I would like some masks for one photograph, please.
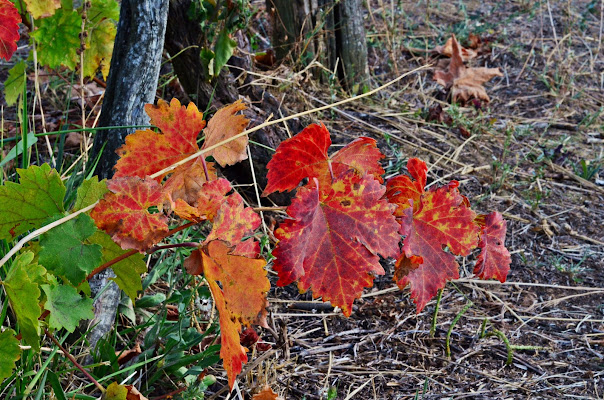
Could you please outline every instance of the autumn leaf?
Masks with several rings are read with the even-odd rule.
[[[190,257],[185,260],[185,267],[188,272],[194,275],[203,274],[212,293],[219,316],[221,332],[221,355],[228,378],[229,385],[232,389],[236,376],[242,371],[242,364],[247,362],[246,349],[240,345],[240,334],[243,326],[248,326],[253,323],[264,321],[267,306],[266,295],[270,287],[264,268],[266,261],[261,258],[250,258],[232,254],[232,248],[225,242],[218,240],[212,240],[202,248],[193,252]]]
[[[247,108],[240,99],[237,101],[218,110],[210,120],[207,127],[204,131],[205,137],[204,143],[201,149],[206,149],[223,141],[231,138],[244,131],[250,121],[244,115],[236,113]],[[235,164],[247,158],[246,148],[248,144],[248,136],[245,135],[209,151],[205,156],[213,156],[217,163],[223,167]]]
[[[199,191],[197,200],[191,205],[180,199],[177,200],[173,207],[173,211],[182,218],[192,221],[199,222],[205,220],[213,220],[219,210],[224,202],[227,193],[232,190],[229,180],[224,179],[216,180],[204,183],[202,187]]]
[[[334,182],[324,196],[320,196],[319,182],[314,178],[314,184],[300,189],[287,210],[290,219],[285,220],[274,233],[279,242],[273,254],[276,258],[274,268],[279,274],[278,286],[284,286],[297,280],[300,291],[313,290],[313,297],[320,297],[341,308],[345,316],[351,315],[353,301],[361,295],[364,287],[371,287],[374,275],[383,275],[384,271],[379,262],[378,253],[387,258],[398,256],[398,226],[392,214],[395,207],[383,199],[385,188],[371,176],[360,177],[352,170]]]
[[[179,199],[186,204],[193,205],[198,201],[200,192],[207,181],[205,173],[207,171],[210,182],[217,179],[216,171],[214,167],[214,163],[206,162],[204,171],[204,163],[201,158],[197,158],[193,163],[188,163],[180,166],[173,170],[172,175],[168,178],[164,184],[163,192],[166,199],[166,206],[174,210],[176,207],[176,203]]]
[[[151,120],[151,124],[156,126],[160,129],[160,133],[155,132],[150,129],[138,130],[133,134],[127,136],[125,144],[116,151],[120,158],[115,166],[116,172],[115,177],[133,176],[143,178],[161,170],[177,162],[198,151],[197,137],[206,124],[202,114],[192,102],[186,107],[181,105],[177,99],[172,99],[170,104],[160,99],[156,106],[149,104],[144,107]],[[155,178],[160,182],[163,176]]]
[[[20,39],[18,23],[22,20],[17,9],[13,3],[9,0],[0,0],[0,58],[4,58],[8,62],[17,48],[17,41]]]
[[[116,382],[112,382],[107,388],[105,392],[102,397],[102,400],[147,400],[147,398],[140,393],[134,386],[130,385],[121,385]]]
[[[448,57],[452,57],[453,53],[453,45],[454,37],[450,37],[443,46],[437,46],[433,49],[438,53]],[[458,44],[459,50],[461,57],[462,61],[468,61],[472,59],[477,57],[478,54],[474,50],[465,48]]]
[[[12,240],[17,236],[30,230],[42,226],[50,217],[64,212],[63,201],[66,190],[56,170],[50,168],[47,163],[40,166],[31,166],[26,169],[16,169],[20,179],[18,184],[13,182],[6,181],[0,188],[0,239]]]
[[[418,206],[421,195],[425,192],[425,188],[427,180],[427,167],[426,163],[416,158],[410,158],[407,163],[407,169],[413,178],[412,179],[405,175],[398,175],[388,180],[386,184],[387,188],[386,195],[390,203],[398,205],[394,215],[400,217],[404,215],[404,210],[411,206],[408,200],[412,200],[414,205]]]
[[[225,241],[234,246],[239,250],[236,254],[241,254],[239,246],[242,239],[246,236],[251,234],[260,226],[261,220],[257,213],[250,207],[246,207],[241,196],[236,191],[223,200],[213,220],[213,226],[211,232],[206,238],[206,242],[217,239]]]
[[[168,231],[167,217],[160,213],[151,214],[148,210],[150,207],[159,205],[162,201],[162,195],[161,186],[151,178],[141,179],[134,177],[124,177],[109,180],[106,185],[110,191],[91,212],[91,216],[95,221],[98,228],[106,232],[124,249],[135,249],[143,252],[162,239]]]
[[[282,400],[282,398],[277,395],[267,384],[260,392],[254,395],[252,400]]]
[[[395,272],[398,286],[402,289],[409,284],[411,285],[411,295],[417,306],[418,314],[424,308],[427,303],[448,281],[459,277],[459,266],[455,260],[455,255],[468,255],[477,246],[479,229],[474,222],[476,215],[467,205],[465,199],[458,191],[456,181],[452,181],[449,185],[430,190],[421,195],[418,206],[405,208],[402,218],[400,233],[406,236],[403,242],[403,254],[409,261],[399,259],[396,266],[405,270]],[[443,246],[447,246],[448,251],[443,251]]]
[[[511,256],[505,246],[506,227],[506,223],[501,214],[496,211],[486,215],[479,215],[475,220],[481,228],[481,234],[478,246],[481,250],[476,262],[474,272],[480,279],[496,279],[503,283],[505,281],[510,268],[511,260]]]
[[[116,22],[119,17],[119,4],[114,0],[92,0],[86,14],[88,18],[86,25],[87,34],[85,44],[83,71],[85,77],[90,77],[94,76],[100,67],[104,79],[107,79],[116,33]]]
[[[487,102],[490,100],[482,84],[497,76],[504,76],[498,68],[468,68],[463,64],[460,47],[454,35],[452,38],[452,52],[451,61],[446,70],[437,70],[434,74],[434,78],[438,83],[446,88],[451,88],[452,101],[457,102],[466,102],[473,98],[479,99]]]
[[[282,142],[277,149],[275,154],[268,164],[267,185],[263,193],[263,197],[275,191],[289,191],[295,189],[304,178],[316,178],[319,182],[319,188],[324,188],[331,186],[332,176],[336,178],[350,170],[354,170],[358,175],[371,174],[380,182],[384,181],[380,178],[384,172],[378,161],[384,157],[377,148],[375,140],[363,137],[357,139],[341,149],[330,157],[328,157],[327,151],[331,143],[330,134],[324,125],[312,124],[293,137]]]
[[[24,0],[27,6],[27,10],[31,13],[34,19],[49,17],[55,14],[55,11],[61,7],[61,0]]]
[[[16,366],[15,362],[20,359],[21,354],[21,350],[19,346],[19,341],[15,337],[15,332],[11,329],[7,329],[0,333],[0,385],[4,379],[10,377]]]
[[[77,51],[80,47],[81,18],[77,11],[60,8],[50,17],[44,18],[36,22],[38,28],[29,35],[36,41],[37,49],[38,62],[51,68],[56,69],[63,65],[71,70],[75,69],[79,59],[77,55]]]

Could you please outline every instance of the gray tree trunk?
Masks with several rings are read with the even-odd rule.
[[[99,123],[99,127],[116,126],[139,125],[149,124],[149,119],[144,110],[144,104],[154,103],[163,49],[168,7],[168,0],[122,0],[115,44]],[[92,153],[92,157],[96,156],[105,144],[105,146],[95,172],[101,177],[110,178],[113,174],[113,168],[118,158],[115,152],[124,142],[126,136],[135,131],[133,128],[98,131],[95,137]]]
[[[313,59],[317,56],[318,61],[333,71],[337,68],[338,77],[343,87],[352,92],[358,92],[368,85],[369,81],[367,58],[367,50],[361,0],[266,0],[266,4],[273,21],[273,43],[277,58],[281,60],[290,55],[294,62]]]
[[[120,14],[115,42],[99,124],[100,127],[115,126],[140,125],[149,124],[149,119],[143,110],[146,103],[154,103],[162,57],[168,6],[168,0],[122,0]],[[99,339],[105,335],[114,325],[115,316],[121,293],[116,284],[108,278],[115,276],[111,270],[101,276],[93,278],[90,283],[93,290],[93,296],[102,288],[109,285],[98,297],[95,302],[95,318],[92,322],[93,327],[87,338],[94,349]],[[127,135],[134,132],[134,128],[102,130],[95,135],[92,153],[93,159],[103,150],[95,172],[102,178],[110,178],[113,174],[113,168],[118,158],[115,152],[124,142]]]

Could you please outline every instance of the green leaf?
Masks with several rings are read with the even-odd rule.
[[[8,72],[8,77],[4,84],[5,102],[10,106],[14,105],[20,95],[22,95],[25,88],[26,81],[26,77],[25,73],[26,65],[25,61],[20,61],[11,68]]]
[[[18,156],[22,154],[23,150],[23,140],[19,140],[15,147],[12,148],[2,160],[0,163],[0,168],[6,164]],[[26,147],[28,148],[32,147],[36,142],[37,144],[38,139],[32,131],[27,134],[27,143]]]
[[[84,63],[83,67],[85,76],[94,76],[100,66],[104,79],[106,79],[109,71],[110,62],[113,49],[116,32],[116,22],[119,17],[119,4],[114,0],[92,0],[91,7],[87,10],[88,20],[86,26],[88,33],[84,55]]]
[[[137,292],[142,290],[141,274],[147,271],[147,267],[144,261],[144,254],[137,253],[111,266],[117,277],[112,278],[117,284],[134,302],[137,296]],[[99,230],[88,240],[91,243],[99,244],[102,248],[102,259],[101,263],[105,263],[112,260],[121,255],[128,252],[130,250],[124,250],[111,239],[111,237],[104,232]]]
[[[94,221],[86,214],[80,214],[75,218],[54,228],[42,235],[40,242],[42,249],[39,254],[39,262],[56,275],[67,278],[75,287],[79,286],[90,272],[101,264],[102,254],[100,244],[88,244],[84,242],[97,231]]]
[[[46,310],[50,311],[49,326],[54,329],[59,329],[64,328],[72,334],[81,319],[90,319],[94,318],[93,305],[92,299],[81,297],[73,286],[63,285],[53,286],[47,285],[41,286],[47,297],[47,300],[44,306]]]
[[[214,76],[218,76],[221,70],[226,64],[230,58],[233,54],[236,47],[237,47],[237,43],[229,37],[228,33],[224,28],[218,36],[215,48],[214,71]]]
[[[51,17],[42,19],[38,21],[38,29],[30,34],[37,44],[38,62],[51,68],[55,69],[62,65],[74,71],[79,59],[77,55],[77,51],[80,47],[81,17],[75,10],[60,9]]]
[[[105,178],[99,182],[97,176],[94,176],[91,178],[83,181],[77,191],[75,204],[74,205],[72,211],[73,212],[77,211],[97,202],[108,191]]]
[[[1,333],[0,334],[0,384],[7,377],[11,376],[12,372],[16,366],[15,361],[19,360],[21,351],[19,347],[19,342],[15,337],[15,333],[12,329],[8,329]]]
[[[52,170],[48,165],[30,166],[27,170],[17,169],[20,179],[20,183],[6,182],[4,186],[0,186],[0,239],[12,240],[17,236],[31,229],[40,227],[50,217],[63,211],[63,199],[65,195],[65,188],[56,170]]]
[[[127,400],[128,390],[125,386],[120,385],[115,381],[108,386],[104,395],[104,400]]]
[[[37,351],[39,351],[39,337],[40,327],[38,319],[41,313],[39,302],[39,298],[41,294],[38,284],[43,282],[43,277],[47,271],[41,266],[32,262],[35,255],[31,252],[26,252],[17,256],[12,264],[3,284],[12,309],[16,317],[20,332],[25,343],[32,346]]]

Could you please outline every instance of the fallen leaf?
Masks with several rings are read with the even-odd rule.
[[[433,49],[440,54],[448,57],[452,57],[453,53],[453,46],[454,36],[448,39],[446,43],[442,46],[437,46]],[[467,61],[477,57],[476,51],[459,46],[461,55],[462,61]]]
[[[501,214],[496,211],[486,215],[481,215],[476,218],[476,221],[481,228],[481,234],[478,246],[482,250],[477,259],[474,272],[480,279],[496,279],[503,283],[505,281],[510,268],[511,261],[511,257],[504,244],[506,233],[506,223]]]
[[[261,392],[258,393],[253,396],[253,400],[282,400],[282,398],[277,395],[268,385],[266,385]]]
[[[481,85],[496,76],[504,76],[498,68],[468,68],[463,63],[460,47],[454,35],[452,38],[452,52],[451,61],[446,70],[437,70],[434,74],[434,79],[441,85],[448,89],[451,88],[451,95],[454,102],[467,102],[474,97],[489,103],[490,100],[485,88]]]

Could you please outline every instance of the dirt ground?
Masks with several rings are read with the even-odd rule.
[[[432,48],[455,33],[463,45],[471,32],[489,43],[469,65],[499,67],[504,75],[485,84],[492,102],[481,110],[471,107],[448,109],[453,118],[451,125],[426,121],[427,110],[438,103],[448,110],[445,91],[432,80],[432,71],[422,71],[365,101],[350,104],[306,121],[323,121],[340,143],[362,135],[378,138],[389,175],[401,173],[408,158],[417,156],[429,163],[429,182],[442,184],[456,178],[475,209],[484,212],[499,210],[507,220],[508,234],[506,244],[512,254],[511,271],[505,284],[472,279],[472,257],[462,262],[462,279],[446,286],[438,311],[434,336],[429,335],[436,305],[435,299],[417,316],[407,289],[401,292],[392,281],[392,263],[384,262],[387,272],[355,305],[350,319],[308,294],[299,295],[294,287],[273,288],[270,295],[272,332],[264,332],[264,338],[276,345],[246,367],[240,386],[248,388],[266,381],[286,399],[453,399],[604,398],[604,183],[596,171],[604,155],[604,63],[602,37],[602,4],[597,1],[518,1],[400,2],[371,1],[372,13],[367,18],[371,72],[382,83],[414,68],[438,61],[434,53],[417,51]],[[266,72],[289,80],[291,87],[272,91],[291,113],[333,102],[329,87],[310,84],[302,76],[283,70]],[[447,357],[446,346],[449,329],[451,357]],[[223,398],[224,390],[208,397]]]

